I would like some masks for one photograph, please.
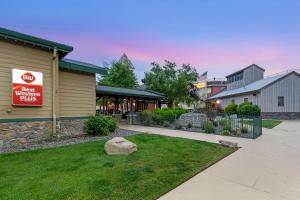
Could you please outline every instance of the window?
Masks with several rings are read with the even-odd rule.
[[[278,96],[278,105],[279,107],[283,107],[284,105],[284,96]]]
[[[248,102],[248,98],[244,98],[244,101],[245,103]]]
[[[231,102],[233,103],[231,104],[235,104],[235,100],[233,98]]]
[[[237,81],[239,81],[243,79],[243,72],[240,72],[227,78],[227,82],[230,83]]]

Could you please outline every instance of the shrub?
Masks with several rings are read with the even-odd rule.
[[[180,116],[181,115],[188,112],[188,110],[187,109],[175,108],[174,109],[170,108],[165,108],[161,109],[156,109],[153,111],[154,115],[154,121],[159,124],[161,124],[164,122],[162,121],[167,121],[171,123],[175,121],[175,119],[179,118]]]
[[[202,130],[203,129],[205,133],[215,133],[215,128],[212,122],[210,121],[205,121],[207,122],[203,122],[202,126]]]
[[[228,136],[229,134],[230,136],[230,131],[228,130],[223,130],[222,135]]]
[[[220,122],[220,124],[222,127],[223,132],[226,131],[230,132],[231,130],[230,121],[228,119],[224,118],[222,118]]]
[[[188,110],[186,109],[177,108],[173,109],[169,108],[166,108],[162,109],[156,109],[152,111],[148,110],[146,110],[140,113],[139,118],[142,123],[150,125],[152,122],[156,124],[163,125],[165,121],[166,122],[172,123],[181,115],[188,112]]]
[[[85,120],[85,130],[88,134],[93,135],[99,135],[104,136],[109,134],[110,133],[115,131],[117,127],[117,124],[115,119],[101,116],[90,116],[86,122]]]
[[[153,120],[153,114],[152,112],[148,110],[144,110],[144,111],[139,113],[138,118],[139,116],[139,120],[143,125],[150,126]]]
[[[260,116],[261,110],[257,105],[253,105],[252,103],[248,102],[247,103],[243,103],[238,106],[237,110],[237,114],[243,116]]]
[[[182,129],[182,125],[180,123],[176,123],[175,125],[175,129]]]
[[[238,106],[236,104],[232,103],[230,104],[228,104],[225,108],[224,110],[227,115],[230,115],[237,114],[237,110]]]
[[[167,121],[164,121],[163,124],[164,127],[169,127],[170,125],[171,124]]]

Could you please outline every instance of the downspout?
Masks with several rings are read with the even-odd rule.
[[[52,71],[52,128],[53,134],[56,134],[56,122],[57,124],[56,115],[56,76],[57,54],[57,50],[58,49],[54,48],[53,53]]]

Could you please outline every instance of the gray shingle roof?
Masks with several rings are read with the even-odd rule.
[[[146,90],[136,89],[132,89],[116,87],[104,86],[97,86],[96,89],[97,93],[115,95],[121,96],[136,97],[142,97],[159,99],[165,98],[162,96],[155,92],[151,92]]]
[[[246,87],[235,88],[237,89],[226,90],[226,89],[215,95],[209,98],[209,99],[213,99],[225,97],[230,96],[235,96],[241,94],[254,92],[258,91],[267,86],[284,77],[292,73],[297,73],[293,71],[294,72],[285,73],[269,77],[263,79],[252,83],[245,86]]]

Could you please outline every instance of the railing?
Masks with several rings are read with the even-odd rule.
[[[232,136],[248,138],[254,139],[262,135],[262,118],[260,117],[244,117],[238,116],[240,117],[231,117],[219,118],[215,118],[212,122],[215,128],[215,134]]]
[[[254,139],[262,135],[262,118],[259,116],[252,117],[242,116],[228,116],[224,117],[218,116],[213,118],[201,117],[195,115],[195,117],[191,116],[184,119],[178,118],[171,119],[168,121],[160,121],[150,116],[148,117],[143,116],[137,113],[131,117],[130,123],[138,125],[158,127],[162,127],[172,129],[183,130],[195,132],[214,134],[221,135],[238,137],[249,138]]]

